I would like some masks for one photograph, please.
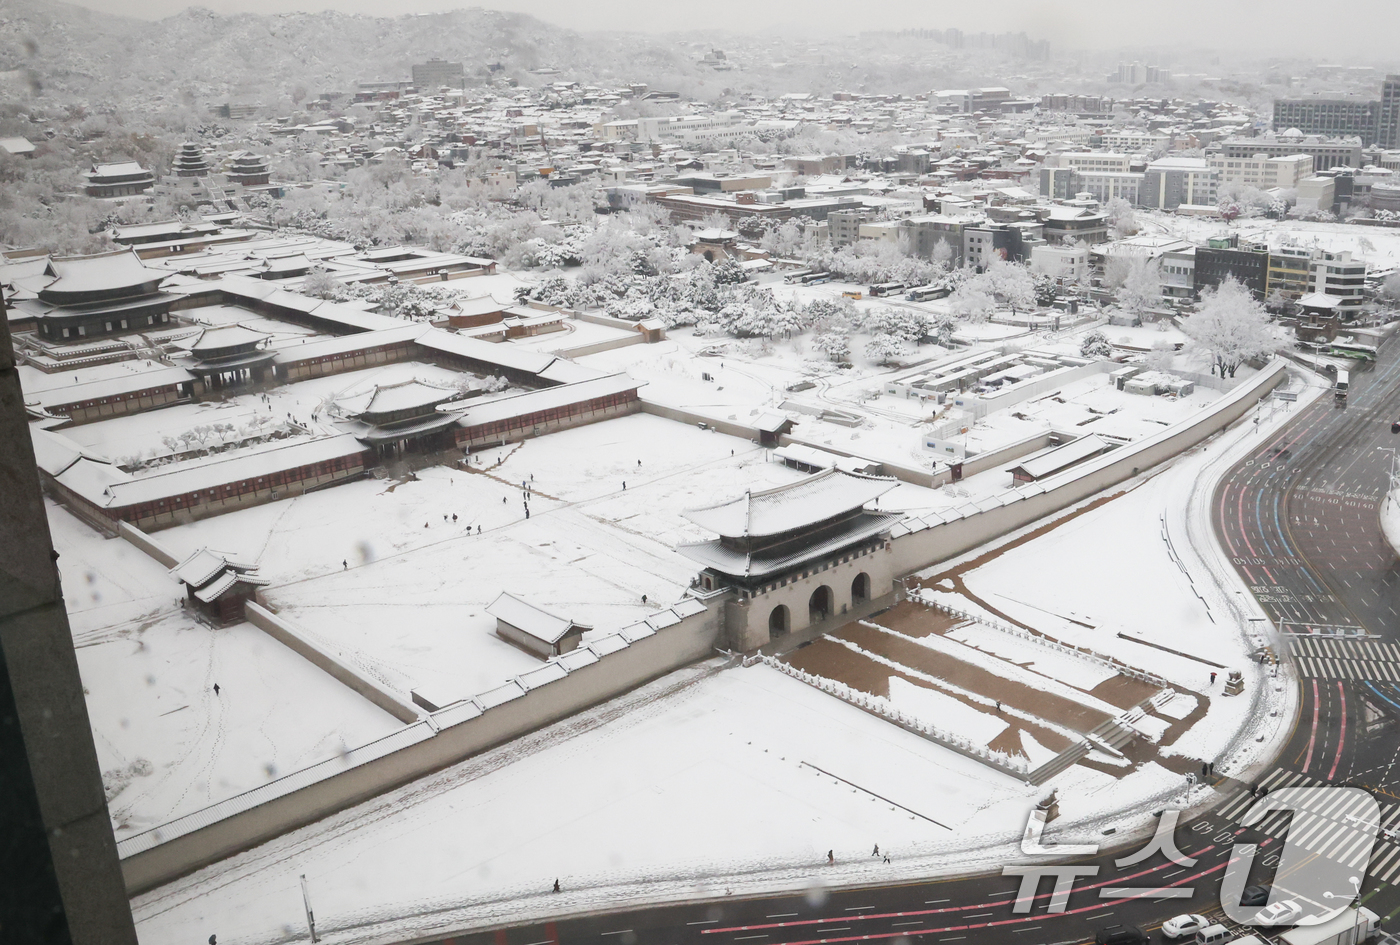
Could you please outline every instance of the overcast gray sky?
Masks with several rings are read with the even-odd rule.
[[[804,23],[826,32],[911,27],[1025,31],[1063,48],[1186,43],[1199,47],[1232,48],[1296,53],[1310,51],[1333,58],[1347,53],[1396,59],[1400,38],[1400,3],[1395,0],[1352,0],[1346,4],[1321,5],[1311,0],[945,0],[710,0],[682,3],[671,0],[490,0],[481,4],[453,0],[223,0],[75,0],[97,10],[155,19],[191,6],[203,6],[220,13],[336,10],[377,15],[429,12],[476,6],[527,13],[559,25],[580,30],[613,29],[660,31],[715,28],[741,31]]]

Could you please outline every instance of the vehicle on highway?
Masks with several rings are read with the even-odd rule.
[[[1170,940],[1174,940],[1193,935],[1209,925],[1209,921],[1203,916],[1196,914],[1183,914],[1169,919],[1160,927],[1164,937]]]
[[[1334,386],[1334,390],[1339,394],[1344,394],[1348,392],[1349,388],[1349,371],[1338,369],[1336,379]]]
[[[1300,904],[1295,900],[1285,900],[1267,906],[1255,915],[1254,923],[1260,926],[1269,927],[1292,924],[1302,915],[1303,910]]]
[[[1379,349],[1373,345],[1351,341],[1333,341],[1328,349],[1330,355],[1366,361],[1375,361]]]
[[[1232,940],[1233,934],[1226,927],[1217,923],[1209,925],[1197,932],[1194,941],[1196,945],[1224,945]]]
[[[1138,927],[1126,925],[1113,925],[1101,928],[1096,932],[1095,945],[1145,945],[1150,940]]]
[[[1269,887],[1263,886],[1247,886],[1244,891],[1241,898],[1241,904],[1245,906],[1262,906],[1267,902],[1270,892]]]

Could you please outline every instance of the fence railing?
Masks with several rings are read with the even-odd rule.
[[[1003,752],[991,750],[964,737],[933,726],[894,707],[888,700],[853,688],[837,681],[808,673],[770,656],[764,655],[761,660],[767,665],[850,704],[876,715],[913,733],[1024,780],[1030,774],[1027,760],[1012,757]]]
[[[973,614],[951,607],[926,596],[926,589],[920,588],[917,592],[910,594],[909,598],[948,615],[984,625],[1059,653],[1091,661],[1120,674],[1163,688],[1169,685],[1164,678],[1129,665],[1116,658],[1086,647],[1074,646],[1057,641],[1035,632],[982,615]]]

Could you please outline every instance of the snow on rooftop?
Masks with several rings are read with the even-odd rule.
[[[567,618],[561,617],[527,602],[507,592],[503,592],[485,609],[488,614],[549,644],[555,644],[573,628],[592,629],[586,625],[578,624]]]
[[[55,279],[43,288],[45,292],[66,293],[85,293],[126,289],[158,282],[166,276],[164,272],[147,268],[133,250],[127,249],[96,255],[50,258],[47,271]]]
[[[897,483],[892,480],[867,478],[829,469],[798,482],[756,492],[750,491],[739,497],[716,505],[688,510],[685,516],[700,527],[724,536],[739,537],[760,537],[776,535],[805,527],[860,508],[894,488]]]
[[[269,334],[235,324],[221,327],[206,328],[191,349],[191,353],[198,355],[202,353],[221,350],[241,345],[260,343],[270,338]]]

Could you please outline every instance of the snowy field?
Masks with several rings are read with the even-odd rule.
[[[485,608],[503,590],[607,633],[639,620],[682,596],[698,568],[674,546],[711,537],[683,518],[684,509],[802,478],[803,474],[772,462],[753,443],[641,413],[477,453],[473,473],[434,466],[407,480],[361,481],[164,530],[157,537],[179,555],[207,546],[259,561],[269,600],[296,624],[403,694],[419,687],[465,699],[539,664],[536,660],[497,638]],[[955,501],[932,490],[902,484],[882,501],[882,508],[929,508]],[[532,489],[527,520],[522,483]]]
[[[621,699],[147,894],[133,902],[144,945],[184,942],[216,930],[236,942],[282,942],[300,926],[298,875],[306,872],[327,943],[353,943],[649,901],[809,887],[824,882],[889,881],[985,867],[1011,857],[1029,806],[1040,793],[760,665],[706,674],[699,666],[679,671]],[[1079,639],[1165,675],[1183,694],[1159,710],[1156,733],[1206,699],[1210,709],[1177,743],[1176,751],[1196,757],[1220,757],[1222,771],[1243,778],[1275,748],[1292,718],[1291,686],[1270,687],[1245,658],[1246,641],[1220,629],[1237,586],[1228,567],[1213,578],[1194,553],[1181,552],[1191,578],[1184,576],[1160,537],[1164,507],[1178,547],[1209,505],[1192,498],[1253,444],[1251,425],[1243,423],[1135,488],[1022,544],[1009,535],[1001,552],[964,569],[968,595],[935,591],[970,611],[985,604],[1070,642]],[[1126,843],[1153,823],[1147,811],[1180,799],[1182,777],[1152,761],[1111,773],[1077,765],[1053,779],[1061,797],[1060,840],[1093,839],[1110,825]],[[1245,671],[1247,696],[1228,700],[1207,684],[1200,664],[1117,638],[1118,631],[1177,648],[1186,644]],[[999,659],[1026,661],[1025,646],[972,627],[949,636]],[[992,724],[958,704],[919,705],[980,738],[995,738]],[[1091,687],[1098,671],[1040,654],[1041,669]],[[867,855],[874,842],[895,856],[888,866]],[[1246,720],[1254,691],[1261,686],[1263,708]],[[931,698],[895,685],[901,702]],[[1238,729],[1252,720],[1264,742]],[[826,849],[836,851],[837,867],[823,865]],[[930,579],[959,567],[954,563],[931,570]],[[557,874],[564,892],[548,892]]]
[[[165,568],[124,541],[106,539],[51,502],[48,511],[91,722],[118,839],[198,809],[397,730],[401,723],[247,623],[214,631],[194,620],[180,605],[184,590]]]

